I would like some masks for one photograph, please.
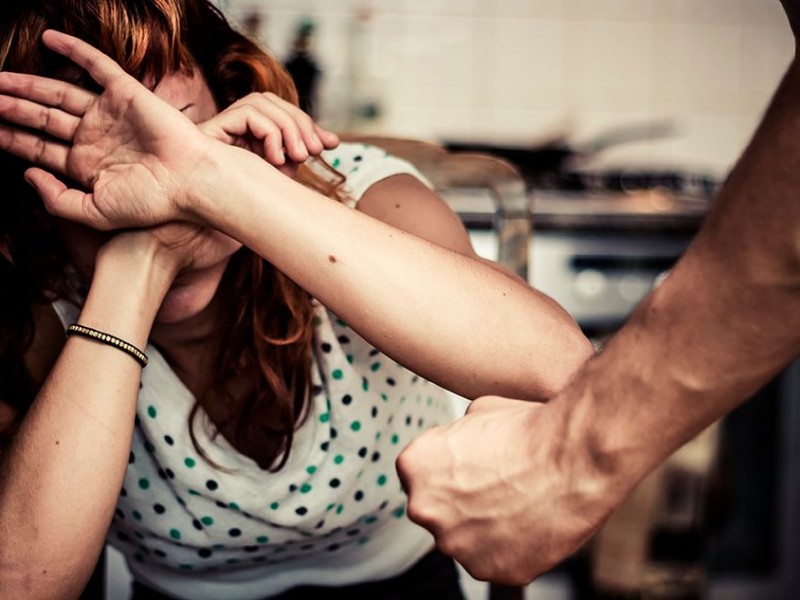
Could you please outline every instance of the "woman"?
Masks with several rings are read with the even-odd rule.
[[[553,303],[502,270],[476,257],[462,227],[444,203],[415,177],[412,167],[373,148],[348,146],[326,153],[338,140],[294,108],[294,90],[276,63],[235,32],[205,0],[59,0],[2,8],[1,68],[0,88],[0,147],[20,159],[4,158],[9,190],[2,208],[3,256],[2,403],[8,440],[0,460],[0,597],[73,597],[80,592],[106,539],[126,554],[140,597],[251,599],[314,592],[343,597],[409,597],[423,594],[460,597],[452,565],[433,552],[431,536],[408,521],[393,461],[413,434],[453,417],[444,392],[409,370],[470,398],[491,392],[543,400],[560,387],[591,350],[569,317]],[[349,178],[344,187],[329,183],[323,167],[294,167],[321,153]],[[80,35],[112,58],[81,42],[46,27]],[[54,76],[70,83],[18,73]]]

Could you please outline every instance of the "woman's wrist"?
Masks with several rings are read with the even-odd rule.
[[[80,317],[80,324],[112,334],[139,348],[145,347],[156,314],[178,270],[178,266],[155,240],[142,232],[119,234],[105,245],[98,254],[90,290]]]
[[[243,201],[242,193],[234,193],[242,184],[247,185],[249,179],[257,179],[262,182],[274,175],[278,181],[288,181],[287,177],[281,174],[267,162],[259,156],[241,148],[212,140],[200,166],[196,170],[195,176],[187,179],[185,188],[178,203],[179,209],[187,221],[236,237],[235,232],[231,231],[231,215],[239,211],[229,203]]]

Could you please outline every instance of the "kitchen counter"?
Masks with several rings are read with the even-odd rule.
[[[536,230],[616,230],[694,232],[700,227],[710,204],[705,198],[682,196],[656,189],[624,193],[577,193],[538,191],[532,194],[533,225]]]
[[[530,192],[531,207],[534,229],[540,231],[577,230],[590,231],[616,231],[692,233],[698,230],[710,205],[708,199],[675,194],[656,189],[631,192],[567,192],[555,190],[535,190]],[[463,219],[467,227],[477,229],[491,229],[494,217],[494,203],[487,190],[468,190],[461,189],[454,191],[443,191],[443,195],[450,205]]]

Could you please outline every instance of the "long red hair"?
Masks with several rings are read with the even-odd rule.
[[[200,67],[221,109],[250,92],[270,91],[296,105],[297,95],[294,84],[279,62],[236,31],[208,0],[30,0],[18,3],[3,2],[0,11],[0,69],[59,77],[90,89],[97,88],[84,72],[41,45],[41,32],[50,27],[78,37],[99,48],[140,81],[158,82],[165,74]],[[305,415],[309,400],[313,305],[308,294],[268,262],[246,249],[233,256],[221,285],[226,322],[212,387],[197,400],[188,422],[196,448],[205,457],[193,433],[197,410],[212,401],[228,404],[228,417],[214,424],[235,448],[254,459],[262,468],[278,470],[286,463],[295,428]],[[52,220],[33,191],[23,181],[24,161],[0,154],[0,168],[6,189],[4,202],[0,202],[0,288],[0,398],[14,405],[22,416],[36,393],[22,359],[32,340],[34,331],[33,308],[71,294],[67,256]],[[236,401],[226,386],[238,374],[258,372],[258,389],[244,400]],[[326,181],[304,166],[296,178],[332,197],[338,197],[339,174]]]

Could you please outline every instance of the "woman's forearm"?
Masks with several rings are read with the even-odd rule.
[[[122,483],[130,448],[141,367],[132,358],[120,350],[82,338],[71,336],[7,450],[0,457],[0,597],[53,598],[77,597],[91,573],[104,541]],[[119,337],[142,349],[145,345],[153,319],[170,279],[162,270],[149,268],[149,257],[134,252],[125,260],[98,264],[92,286],[78,322]]]
[[[534,293],[526,286],[477,261],[413,236],[324,197],[275,172],[259,158],[237,148],[218,146],[207,179],[195,182],[190,208],[198,219],[234,237],[277,266],[381,350],[420,374],[468,398],[494,392],[543,401],[559,389],[593,350],[568,314]]]

